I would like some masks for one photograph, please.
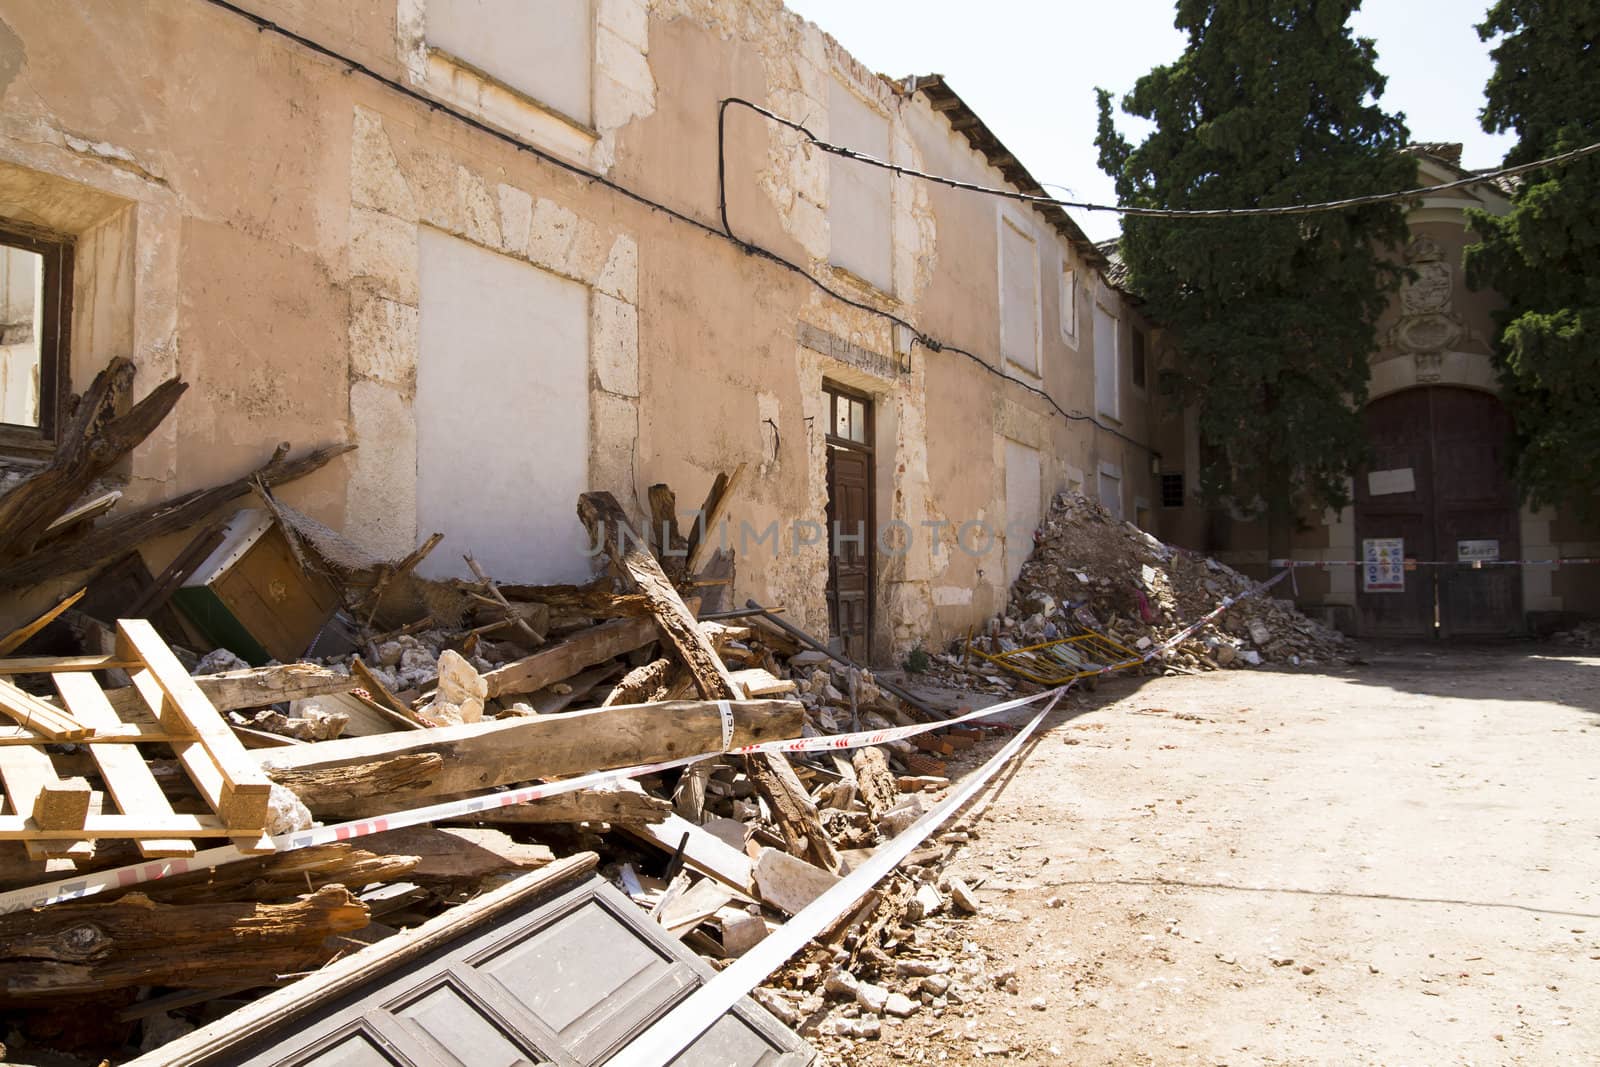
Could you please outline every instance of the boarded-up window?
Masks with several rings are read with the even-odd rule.
[[[1096,304],[1094,312],[1094,352],[1096,408],[1098,413],[1116,419],[1120,418],[1120,394],[1118,348],[1118,320],[1103,307]]]
[[[1076,271],[1064,266],[1059,279],[1060,290],[1059,299],[1060,328],[1064,338],[1075,345],[1077,336],[1077,294]]]
[[[1123,514],[1122,491],[1122,481],[1119,469],[1110,469],[1102,467],[1098,476],[1100,502],[1111,514],[1114,518],[1121,519]]]
[[[588,290],[585,286],[426,228],[420,232],[420,347],[415,400],[417,448],[417,529],[443,532],[447,539],[419,568],[427,577],[467,577],[461,553],[470,551],[489,574],[513,582],[561,582],[587,578],[586,535],[571,506],[554,507],[552,501],[574,502],[589,487]]]
[[[1146,388],[1146,336],[1142,330],[1133,328],[1130,335],[1130,378],[1134,387],[1141,389]]]
[[[592,0],[425,0],[426,42],[580,125],[591,125]]]
[[[1008,586],[1017,579],[1024,563],[1034,549],[1033,534],[1041,519],[1041,464],[1039,451],[1008,439],[1005,443],[1006,511],[1007,521],[1005,547],[1005,560]]]
[[[829,199],[830,263],[849,271],[884,292],[892,292],[892,176],[886,170],[834,155],[829,157]],[[829,101],[829,127],[831,140],[878,159],[889,160],[890,153],[889,119],[875,111],[837,81],[831,83]]]
[[[1003,213],[1000,219],[1000,253],[1001,349],[1006,361],[1032,373],[1039,373],[1039,297],[1037,245],[1034,239]]]

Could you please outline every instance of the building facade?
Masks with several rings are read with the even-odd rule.
[[[1544,618],[1600,612],[1600,568],[1588,565],[1476,566],[1472,564],[1600,555],[1600,533],[1556,510],[1523,506],[1508,474],[1509,419],[1499,400],[1493,353],[1499,296],[1467,287],[1462,266],[1464,248],[1476,243],[1464,209],[1503,214],[1509,209],[1509,187],[1487,183],[1433,192],[1408,211],[1410,239],[1402,254],[1410,273],[1378,322],[1379,348],[1371,355],[1371,381],[1365,414],[1373,464],[1353,479],[1351,507],[1306,518],[1293,539],[1293,560],[1329,566],[1296,570],[1294,593],[1302,607],[1353,633],[1390,637],[1499,635],[1521,632]],[[1194,418],[1167,413],[1155,435],[1166,483],[1159,528],[1171,541],[1211,550],[1230,562],[1265,574],[1268,568],[1265,527],[1201,505],[1190,489],[1199,479]],[[1436,186],[1473,176],[1460,166],[1460,144],[1413,145],[1422,186]],[[1405,559],[1444,565],[1405,567]]]
[[[729,98],[750,101],[828,141],[913,169],[1028,193],[1039,187],[940,77],[890,79],[866,70],[817,27],[765,0],[375,0],[330,6],[297,0],[86,0],[49,4],[0,2],[0,244],[7,245],[6,316],[36,324],[34,348],[5,356],[5,444],[15,462],[49,453],[55,408],[115,355],[138,364],[137,394],[180,374],[191,390],[125,469],[127,507],[239,477],[286,439],[299,448],[349,440],[358,449],[284,491],[284,499],[380,558],[398,558],[436,530],[447,536],[423,573],[460,576],[464,550],[508,582],[570,582],[594,571],[573,506],[581,490],[608,489],[639,519],[651,484],[669,483],[685,519],[718,473],[744,467],[724,529],[735,558],[731,598],[757,597],[880,662],[960,634],[1001,608],[1051,494],[1074,486],[1148,526],[1155,521],[1144,325],[1104,274],[1104,259],[1061,212],[934,185],[822,151],[803,134]],[[829,518],[865,525],[862,541],[827,537]],[[142,549],[154,569],[179,547],[159,541]]]

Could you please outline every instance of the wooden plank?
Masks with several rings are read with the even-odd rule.
[[[92,743],[88,748],[119,811],[125,815],[167,816],[173,813],[170,803],[140,752],[131,745]],[[51,676],[66,705],[82,721],[99,729],[111,730],[122,726],[106,697],[89,674],[59,673]],[[140,840],[139,849],[145,857],[183,856],[195,854],[196,848],[192,840],[181,838]]]
[[[733,494],[746,468],[746,464],[740,463],[731,476],[718,475],[702,508],[702,520],[696,524],[689,537],[689,555],[684,569],[689,576],[698,575],[714,547],[719,547],[724,539],[717,533],[718,527],[725,517]]]
[[[126,658],[139,657],[168,699],[155,707],[163,724],[175,731],[180,725],[189,728],[215,763],[224,783],[220,803],[212,806],[228,825],[243,830],[260,830],[266,823],[271,783],[247,755],[246,750],[196,684],[146,620],[118,620],[118,654]]]
[[[168,815],[88,815],[81,829],[48,831],[39,826],[35,820],[18,815],[0,816],[0,840],[30,841],[56,839],[79,841],[92,841],[99,838],[143,839],[189,837],[236,837],[241,831],[229,826],[216,816],[177,813]]]
[[[0,640],[0,656],[6,656],[19,647],[81,599],[87,593],[87,585],[61,601],[31,622],[12,631]]]
[[[51,788],[59,788],[62,783],[50,758],[41,748],[25,747],[0,748],[0,777],[11,805],[13,815],[0,817],[0,822],[7,819],[27,825],[42,793]],[[92,854],[92,845],[73,845],[82,835],[49,835],[35,830],[21,838],[26,841],[29,858],[35,860],[69,854],[79,858]]]
[[[616,706],[575,711],[556,716],[518,717],[409,732],[340,739],[252,754],[269,776],[296,791],[317,816],[381,814],[430,802],[432,798],[481,792],[499,785],[636,765],[722,749],[722,718],[716,702],[690,701]],[[802,706],[796,701],[729,701],[734,746],[797,736],[802,724]],[[402,756],[432,757],[440,761],[413,780],[389,783],[381,792],[363,791],[341,768],[369,767],[375,775]]]
[[[646,599],[657,622],[693,674],[701,694],[707,699],[738,699],[741,695],[709,641],[701,632],[693,615],[610,493],[596,492],[579,495],[578,514],[590,534],[591,542],[601,544],[616,568],[629,579]]]
[[[531,692],[572,676],[585,669],[648,644],[658,638],[657,622],[650,615],[612,620],[579,632],[562,641],[485,674],[489,697]]]
[[[127,668],[141,665],[135,662],[122,661],[111,655],[87,655],[71,657],[17,657],[0,659],[0,675],[11,675],[73,671],[90,671]]]
[[[366,690],[373,706],[380,708],[397,717],[417,726],[421,725],[415,718],[413,711],[392,692],[379,677],[368,668],[359,656],[354,656],[350,664],[352,677],[358,681],[361,688]]]
[[[79,723],[61,709],[21,689],[5,679],[0,679],[0,710],[23,726],[37,732],[46,739],[54,742],[77,741],[88,737],[92,732],[91,728]]]
[[[81,777],[73,777],[45,783],[34,801],[32,816],[35,824],[43,831],[79,831],[83,829],[88,818],[93,792],[87,780]]]
[[[688,839],[683,851],[684,863],[745,895],[754,895],[755,885],[752,862],[749,857],[697,825],[674,813],[658,823],[640,826],[624,826],[626,831],[640,840],[658,847],[669,853],[675,853],[687,834]]]
[[[731,676],[748,697],[777,696],[797,691],[798,687],[797,683],[791,679],[779,679],[763,668],[749,668],[731,672]]]

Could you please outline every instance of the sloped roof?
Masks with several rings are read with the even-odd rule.
[[[934,110],[944,115],[953,130],[962,133],[974,149],[981,153],[990,164],[1000,171],[1005,181],[1022,193],[1038,196],[1051,196],[939,74],[907,76],[897,84],[907,94],[923,92]],[[1091,265],[1104,266],[1103,254],[1062,208],[1054,205],[1033,205],[1077,250]]]

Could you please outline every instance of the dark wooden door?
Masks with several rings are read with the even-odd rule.
[[[829,555],[828,598],[832,633],[842,640],[845,654],[861,663],[868,659],[871,621],[873,531],[870,522],[871,488],[871,454],[831,444],[828,449],[828,507]]]
[[[1402,591],[1369,591],[1365,573],[1358,570],[1356,591],[1361,633],[1376,636],[1481,635],[1513,633],[1521,624],[1521,572],[1515,567],[1473,567],[1456,561],[1472,544],[1481,550],[1491,542],[1500,560],[1520,557],[1518,512],[1504,457],[1509,425],[1502,404],[1490,394],[1442,387],[1410,390],[1375,400],[1366,410],[1367,435],[1373,451],[1373,464],[1356,478],[1356,550],[1360,559],[1369,540],[1403,538],[1405,556],[1427,564],[1405,573]]]
[[[1511,429],[1509,417],[1496,397],[1470,390],[1430,389],[1435,463],[1435,533],[1440,559],[1448,562],[1472,554],[1472,548],[1493,552],[1501,560],[1520,559],[1520,520],[1506,452]],[[1521,628],[1521,567],[1473,567],[1469,564],[1439,568],[1439,608],[1442,635],[1505,635]]]

